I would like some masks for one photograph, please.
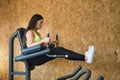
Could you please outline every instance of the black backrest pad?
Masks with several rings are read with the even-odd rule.
[[[25,48],[23,44],[23,40],[24,34],[26,30],[25,28],[19,28],[18,30],[17,28],[18,36],[18,37],[20,44],[21,49]]]

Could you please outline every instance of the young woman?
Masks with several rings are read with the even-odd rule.
[[[25,34],[25,38],[26,42],[25,42],[27,46],[28,47],[29,47],[40,44],[40,45],[45,46],[48,44],[55,44],[56,41],[52,41],[48,38],[44,38],[44,39],[41,38],[39,32],[38,34],[38,30],[42,28],[43,24],[43,20],[44,20],[42,16],[38,14],[34,14],[36,15],[33,15],[30,21]],[[90,64],[91,62],[92,64],[94,51],[94,46],[89,46],[88,51],[85,52],[85,55],[80,54],[70,50],[66,49],[62,47],[50,48],[50,54],[53,55],[68,55],[68,58],[65,59],[73,60],[77,60],[84,61]],[[43,55],[43,56],[35,58],[29,60],[30,64],[35,65],[40,65],[48,61],[55,59],[55,58],[48,57],[45,55]]]

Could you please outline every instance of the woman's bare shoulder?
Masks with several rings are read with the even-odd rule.
[[[32,30],[28,30],[26,33],[26,37],[29,36],[34,36],[34,34]]]

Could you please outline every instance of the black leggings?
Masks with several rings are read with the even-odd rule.
[[[85,61],[85,56],[83,55],[72,51],[64,48],[62,47],[59,47],[55,48],[50,48],[50,55],[68,55],[68,58],[65,59],[74,60],[78,60]],[[56,58],[52,58],[45,55],[35,58],[29,60],[30,64],[35,65],[39,65],[44,64],[44,63],[54,59]]]

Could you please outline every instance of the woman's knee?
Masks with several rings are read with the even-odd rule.
[[[57,47],[56,50],[59,51],[65,51],[66,49],[62,47]]]
[[[65,48],[61,47],[57,47],[52,49],[51,50],[51,54],[63,54],[65,52]]]

